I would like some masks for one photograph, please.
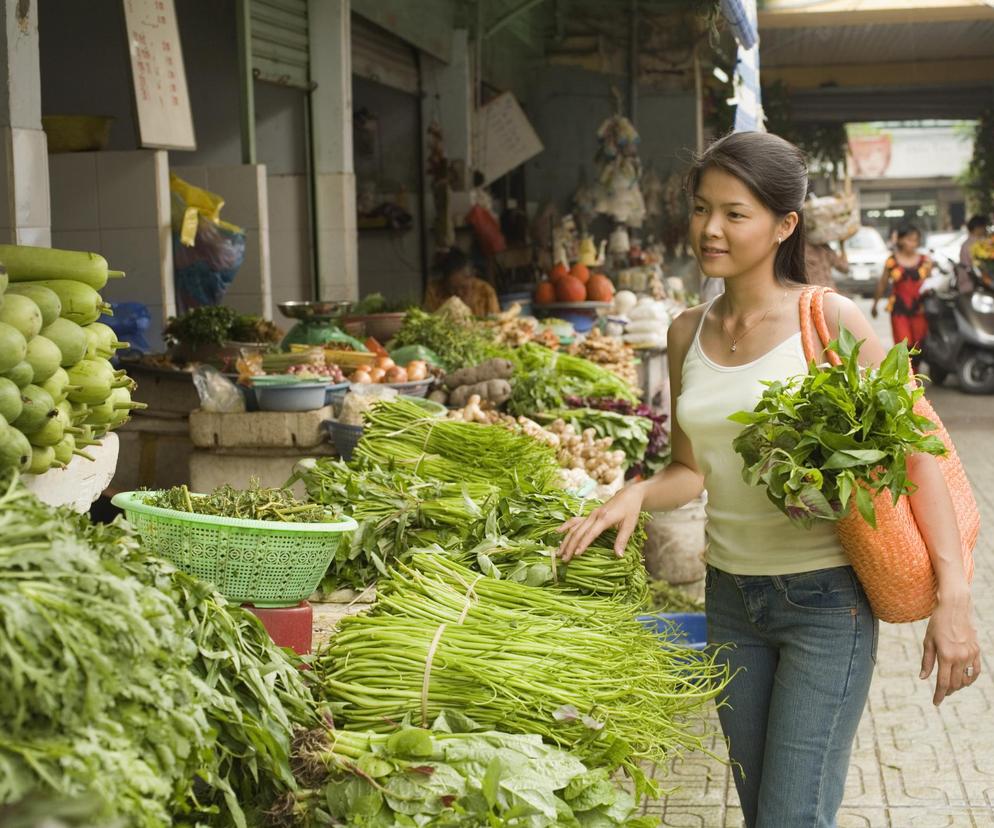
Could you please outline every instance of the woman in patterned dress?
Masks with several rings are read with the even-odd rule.
[[[932,271],[932,262],[927,256],[918,252],[922,235],[916,226],[906,225],[898,229],[896,249],[887,260],[877,285],[871,312],[872,317],[878,317],[877,304],[889,289],[888,309],[891,314],[891,324],[894,342],[907,341],[909,348],[920,346],[928,332],[927,321],[923,311],[921,287]],[[918,356],[912,359],[917,370]]]

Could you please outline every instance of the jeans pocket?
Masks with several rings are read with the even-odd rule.
[[[705,594],[711,593],[713,589],[718,576],[717,570],[709,564],[706,568],[705,583]]]
[[[786,603],[792,607],[807,611],[824,612],[851,613],[857,610],[859,599],[859,586],[851,567],[843,566],[789,575],[780,577]]]

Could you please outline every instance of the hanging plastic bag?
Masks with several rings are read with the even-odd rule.
[[[190,184],[175,175],[171,175],[173,249],[177,304],[181,312],[200,306],[220,304],[227,289],[235,277],[245,255],[246,239],[244,229],[220,219],[220,211],[225,202],[221,196]]]
[[[467,214],[465,220],[473,229],[482,252],[489,257],[506,250],[506,241],[497,220],[491,212],[478,204],[472,207]]]

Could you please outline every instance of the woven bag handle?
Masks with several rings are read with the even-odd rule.
[[[834,365],[841,365],[841,358],[833,351],[827,350],[827,346],[832,339],[824,314],[824,295],[828,292],[835,292],[831,288],[823,287],[810,287],[801,292],[799,303],[801,336],[805,357],[808,362],[820,362],[819,354],[812,331],[812,327],[816,331],[821,342],[822,348],[830,363]]]

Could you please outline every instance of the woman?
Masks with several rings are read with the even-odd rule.
[[[891,296],[887,305],[891,315],[892,334],[895,343],[904,340],[910,348],[920,346],[927,336],[928,328],[922,305],[922,284],[930,275],[933,263],[927,256],[918,252],[921,242],[921,232],[914,225],[904,225],[897,230],[897,240],[895,252],[888,258],[876,287],[871,313],[875,319],[878,315],[877,305],[890,286]],[[913,361],[917,371],[918,360],[917,356]]]
[[[746,485],[732,442],[741,428],[726,418],[735,411],[753,408],[763,393],[762,381],[799,375],[808,369],[800,340],[798,298],[805,283],[802,209],[808,175],[801,151],[768,133],[737,133],[715,143],[698,161],[689,178],[693,204],[690,238],[704,273],[725,280],[725,294],[682,314],[669,329],[670,378],[675,402],[671,465],[651,479],[626,488],[587,517],[567,521],[560,555],[568,561],[608,528],[619,526],[616,551],[620,556],[643,510],[673,510],[708,490],[708,561],[706,592],[709,643],[735,645],[718,651],[735,675],[719,715],[729,746],[737,788],[748,828],[832,827],[842,799],[851,747],[866,699],[876,654],[877,622],[829,522],[807,530],[795,526],[770,502],[761,488]],[[909,457],[908,472],[919,488],[911,498],[937,573],[940,599],[925,634],[921,678],[926,678],[939,662],[934,704],[976,680],[980,672],[979,651],[951,499],[934,457]],[[886,352],[854,302],[831,293],[825,299],[826,316],[834,335],[841,322],[866,342],[860,356],[878,363]]]
[[[451,297],[457,297],[465,303],[476,318],[500,313],[500,307],[496,292],[490,284],[475,276],[468,256],[458,248],[452,248],[446,255],[441,265],[442,278],[431,282],[427,288],[424,303],[426,311],[433,312],[437,310]]]

